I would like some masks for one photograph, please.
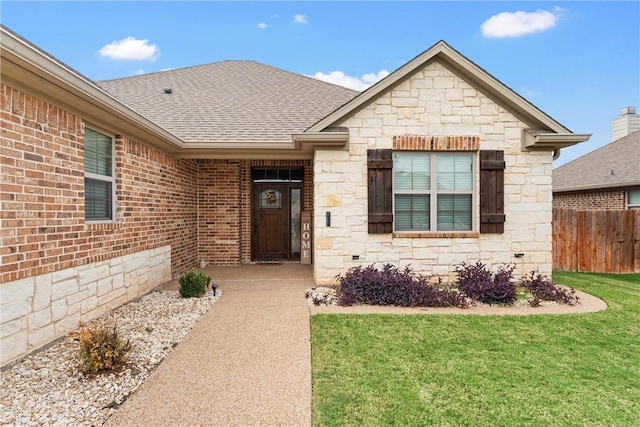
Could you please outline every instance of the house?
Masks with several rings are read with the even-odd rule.
[[[231,61],[103,82],[93,82],[2,26],[0,100],[2,139],[2,263],[0,274],[2,365],[74,329],[79,321],[91,319],[175,277],[204,260],[214,265],[282,261],[311,263],[317,284],[333,283],[336,275],[357,264],[392,263],[435,275],[448,275],[457,263],[481,260],[491,267],[514,261],[521,273],[537,268],[545,274],[551,271],[552,160],[560,149],[587,140],[590,135],[574,134],[441,40],[362,94],[250,61]]]
[[[635,107],[626,107],[621,110],[621,115],[612,121],[612,142],[579,158],[553,170],[553,207],[582,210],[612,210],[640,209],[640,115],[635,114]]]

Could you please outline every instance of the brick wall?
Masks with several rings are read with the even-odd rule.
[[[66,267],[79,263],[78,258],[86,258],[91,247],[86,239],[77,243],[82,247],[75,250],[74,243],[83,231],[83,193],[82,120],[76,116],[0,83],[2,180],[0,184],[1,220],[0,235],[2,239],[0,277],[1,283]]]
[[[126,138],[118,138],[116,145],[117,166],[116,187],[118,202],[117,217],[125,225],[110,249],[112,253],[119,250],[127,252],[134,246],[134,251],[162,246],[167,244],[171,244],[172,274],[174,278],[196,264],[197,235],[196,160],[175,159],[142,143]],[[122,151],[119,147],[122,140]]]
[[[198,260],[207,260],[217,265],[231,265],[239,263],[240,257],[241,218],[243,213],[240,202],[241,183],[240,178],[240,162],[231,160],[199,160],[198,168]]]
[[[1,204],[1,283],[85,264],[169,244],[172,248],[172,270],[176,275],[195,263],[197,238],[196,233],[195,161],[174,159],[144,144],[120,136],[116,137],[116,164],[117,222],[104,224],[86,224],[84,220],[83,132],[84,124],[81,118],[2,84],[0,88],[1,97],[2,161]]]
[[[601,191],[574,193],[555,193],[553,196],[553,208],[562,208],[582,210],[623,210],[627,208],[626,190],[610,190],[608,191]]]

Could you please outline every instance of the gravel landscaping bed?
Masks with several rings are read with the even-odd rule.
[[[39,426],[43,425],[62,426],[89,426],[102,425],[131,394],[136,391],[171,350],[187,335],[190,330],[222,294],[220,290],[215,297],[210,293],[201,298],[181,298],[177,291],[157,290],[106,314],[87,325],[116,326],[120,337],[131,342],[130,364],[123,371],[89,376],[82,374],[77,356],[78,342],[68,336],[46,349],[33,354],[2,372],[2,386],[0,390],[0,425],[23,426]]]

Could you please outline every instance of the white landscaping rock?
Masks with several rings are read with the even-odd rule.
[[[0,425],[38,426],[43,425],[68,425],[81,426],[102,425],[125,399],[138,389],[162,360],[187,334],[196,323],[222,294],[220,290],[215,297],[210,293],[201,298],[181,298],[177,291],[158,290],[108,313],[87,325],[116,326],[119,334],[124,340],[130,340],[132,347],[129,366],[121,372],[107,373],[91,376],[82,375],[77,357],[78,343],[68,336],[47,349],[33,354],[1,373],[2,383],[0,390]]]

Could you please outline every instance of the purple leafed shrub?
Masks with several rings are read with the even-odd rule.
[[[455,266],[455,270],[458,275],[458,290],[463,293],[468,297],[483,303],[494,303],[513,304],[516,300],[516,286],[512,281],[512,274],[515,268],[513,264],[506,265],[499,267],[498,271],[494,274],[481,262],[477,260],[476,264],[469,264],[463,263]]]
[[[522,283],[522,287],[528,290],[533,295],[534,299],[529,302],[533,306],[539,306],[541,300],[548,301],[554,301],[562,304],[575,305],[579,303],[579,299],[574,288],[565,289],[554,284],[552,280],[536,271],[532,271],[529,275],[523,277]]]
[[[463,296],[458,292],[451,289],[429,284],[428,278],[415,274],[408,266],[402,271],[390,264],[385,264],[380,271],[372,265],[364,267],[360,266],[349,269],[346,274],[336,276],[340,284],[339,295],[340,305],[349,306],[357,304],[382,305],[436,307],[444,307],[449,306],[466,307],[467,305]]]

